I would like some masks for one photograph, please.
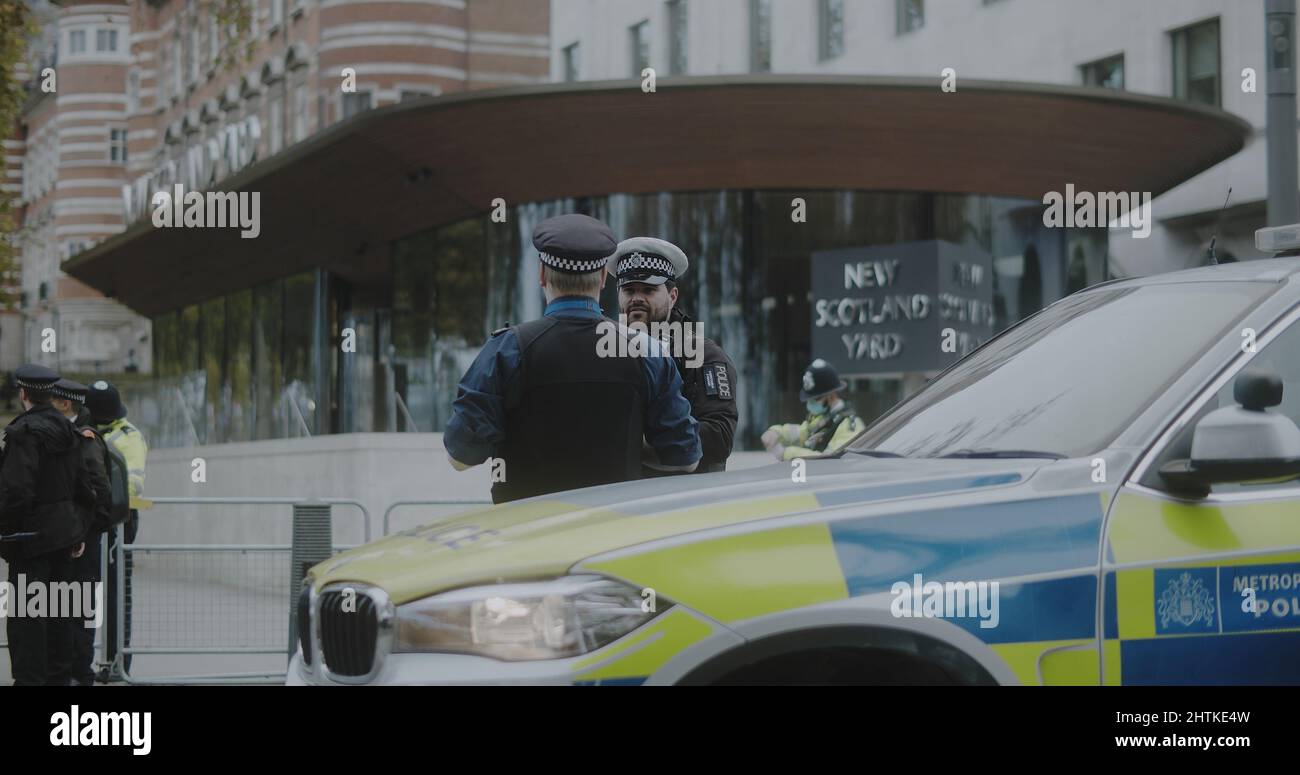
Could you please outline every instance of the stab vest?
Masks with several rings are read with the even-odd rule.
[[[601,336],[596,327],[606,318],[582,318],[551,316],[513,327],[521,353],[519,372],[506,388],[506,436],[497,451],[504,464],[504,480],[492,484],[493,503],[501,503],[549,493],[639,478],[645,407],[649,386],[641,357],[599,357],[597,347]]]

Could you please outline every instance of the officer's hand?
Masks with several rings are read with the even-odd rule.
[[[81,432],[82,436],[88,439],[94,439],[95,435],[94,431],[88,428],[84,428]]]
[[[761,435],[761,440],[767,450],[771,450],[778,442],[779,437],[776,428],[770,428]]]
[[[71,552],[71,557],[75,559],[80,557],[84,554],[85,548],[85,543],[83,542],[78,544],[76,548]]]
[[[784,455],[785,449],[784,445],[777,443],[770,447],[769,450],[774,456],[776,460],[780,461],[784,460]]]

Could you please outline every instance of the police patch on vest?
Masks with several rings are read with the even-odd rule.
[[[705,364],[702,372],[704,377],[706,394],[728,400],[732,399],[732,391],[725,363]]]

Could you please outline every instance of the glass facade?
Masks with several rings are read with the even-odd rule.
[[[143,429],[152,446],[169,447],[293,437],[313,433],[315,398],[312,363],[312,303],[315,286],[313,272],[284,279],[184,308],[153,318],[156,378],[125,393],[133,421]]]
[[[935,239],[976,247],[993,257],[995,330],[999,330],[1071,292],[1107,279],[1105,229],[1050,229],[1043,226],[1041,203],[985,196],[863,192],[715,191],[608,196],[525,205],[512,210],[506,224],[491,224],[486,217],[423,233],[398,242],[394,250],[393,363],[402,375],[397,385],[418,430],[443,429],[458,380],[492,329],[540,316],[542,299],[529,237],[536,221],[565,212],[584,212],[607,222],[618,236],[656,235],[681,245],[693,263],[681,285],[679,302],[731,356],[742,374],[737,391],[741,417],[738,441],[744,447],[756,447],[758,434],[769,424],[802,417],[798,380],[811,357],[810,255],[817,250]],[[864,416],[875,417],[904,396],[901,379],[853,379],[850,397]],[[810,217],[807,224],[791,221],[792,199],[803,198]],[[601,302],[607,314],[618,314],[614,288],[607,285]]]
[[[617,236],[660,236],[682,246],[692,263],[681,283],[679,304],[727,351],[739,369],[737,448],[758,448],[758,436],[770,423],[800,420],[805,409],[798,397],[800,376],[812,356],[811,255],[817,251],[938,239],[977,249],[991,258],[995,331],[1074,291],[1107,279],[1106,230],[1044,227],[1041,202],[975,195],[845,191],[724,190],[682,193],[624,194],[525,204],[510,209],[503,224],[482,216],[414,234],[391,244],[391,271],[386,277],[349,280],[322,272],[304,273],[162,315],[154,320],[157,376],[149,389],[138,391],[132,409],[158,447],[362,431],[441,431],[447,422],[458,381],[493,329],[539,317],[544,304],[530,235],[536,222],[565,212],[583,212],[606,221]],[[850,379],[849,398],[865,418],[876,418],[918,384],[903,377]],[[608,283],[601,301],[607,314],[618,315],[615,288]],[[792,218],[796,198],[803,199],[807,222]]]

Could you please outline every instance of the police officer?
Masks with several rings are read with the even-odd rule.
[[[443,439],[452,465],[460,471],[494,457],[490,468],[493,501],[500,503],[553,492],[639,478],[643,436],[657,454],[659,469],[693,471],[701,458],[699,436],[675,365],[670,357],[611,357],[601,346],[617,325],[603,316],[598,300],[605,278],[605,265],[618,244],[606,224],[588,216],[569,213],[538,223],[532,237],[541,262],[539,278],[547,302],[542,319],[495,330],[461,381]]]
[[[108,446],[115,450],[127,463],[129,492],[133,507],[126,522],[108,531],[108,539],[105,545],[108,556],[107,594],[104,599],[107,610],[107,658],[111,665],[117,655],[117,609],[116,602],[118,593],[116,541],[122,539],[127,544],[134,543],[138,532],[138,510],[135,506],[143,496],[143,486],[148,448],[144,437],[134,425],[126,420],[127,412],[117,388],[108,381],[98,379],[87,388],[86,407],[90,413],[92,422]],[[126,552],[123,572],[124,614],[122,623],[124,645],[130,645],[133,556]],[[128,654],[124,661],[124,669],[130,671],[131,660]]]
[[[34,589],[33,584],[44,585],[48,609],[42,615],[26,612],[8,617],[7,626],[12,673],[16,685],[43,685],[57,682],[59,676],[66,676],[73,660],[75,613],[62,607],[74,597],[51,595],[51,584],[66,584],[74,580],[73,555],[85,550],[81,544],[86,528],[78,505],[92,502],[94,497],[83,470],[80,439],[72,424],[51,405],[52,389],[59,375],[45,367],[28,363],[14,373],[24,411],[6,427],[0,447],[3,458],[0,462],[0,535],[0,555],[8,562],[11,590]]]
[[[65,377],[54,383],[52,405],[75,426],[81,436],[82,458],[88,480],[95,494],[94,504],[83,504],[82,515],[88,526],[83,553],[73,561],[75,580],[83,585],[82,589],[95,589],[100,579],[103,534],[111,525],[112,497],[106,465],[107,452],[104,440],[91,425],[90,414],[84,407],[87,387]],[[68,674],[57,676],[57,682],[88,686],[93,684],[94,634],[95,615],[103,616],[103,611],[86,611],[87,617],[81,625],[72,627],[74,639],[74,660],[70,663]]]
[[[672,243],[652,237],[633,237],[620,242],[608,270],[616,279],[620,310],[629,324],[670,323],[669,335],[689,339],[698,333],[697,324],[680,308],[677,283],[690,267],[685,252]],[[703,338],[695,344],[703,350],[698,357],[688,357],[684,346],[678,345],[672,349],[683,383],[683,393],[691,405],[691,413],[698,423],[703,456],[697,472],[723,471],[732,449],[738,414],[735,398],[737,371],[731,359],[712,339]],[[653,450],[646,449],[647,458],[653,459]]]
[[[851,407],[838,394],[847,388],[832,365],[823,359],[815,359],[803,374],[800,398],[806,402],[808,416],[802,424],[772,425],[762,436],[763,445],[780,461],[816,455],[837,449],[857,435],[866,426]]]

